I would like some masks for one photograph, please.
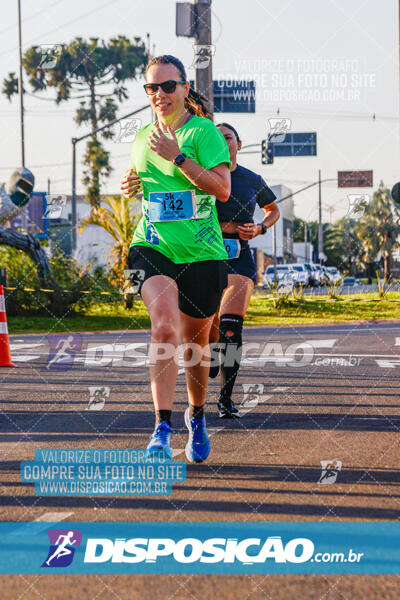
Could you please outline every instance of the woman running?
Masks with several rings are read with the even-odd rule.
[[[224,136],[229,148],[231,163],[231,196],[226,203],[217,201],[218,216],[228,254],[228,286],[224,292],[219,311],[215,316],[210,336],[211,348],[219,349],[221,368],[221,388],[218,406],[220,418],[228,418],[239,417],[239,413],[231,398],[232,392],[240,365],[241,355],[243,322],[254,287],[257,280],[255,263],[247,240],[263,234],[279,219],[280,214],[275,195],[265,182],[261,176],[237,164],[237,152],[241,149],[242,143],[237,132],[233,126],[227,123],[217,125]],[[256,203],[265,211],[265,217],[261,223],[255,224],[253,219]],[[210,377],[216,377],[219,370],[219,364],[210,367]]]
[[[185,423],[189,431],[189,438],[185,449],[187,459],[192,462],[202,462],[209,456],[210,448],[204,412],[209,369],[209,355],[203,359],[203,349],[208,352],[209,332],[227,282],[226,254],[215,205],[215,197],[225,202],[230,196],[230,165],[229,150],[222,134],[207,116],[205,99],[190,88],[183,65],[179,59],[169,55],[153,58],[146,69],[146,83],[144,87],[157,120],[138,131],[132,148],[131,169],[125,175],[121,183],[122,192],[129,198],[143,189],[143,215],[137,226],[130,249],[128,263],[140,281],[140,293],[151,318],[152,340],[150,351],[150,378],[156,418],[155,427],[147,448],[148,454],[162,450],[171,458],[171,415],[178,368],[175,352],[180,338],[183,345],[190,345],[184,352],[189,407],[185,413]]]

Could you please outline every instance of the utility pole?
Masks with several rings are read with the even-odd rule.
[[[19,59],[19,77],[18,86],[20,105],[20,133],[21,155],[21,166],[25,168],[25,158],[24,135],[24,115],[23,92],[23,79],[22,50],[22,42],[21,19],[21,0],[18,0],[18,37]]]
[[[322,189],[321,170],[319,170],[318,181],[318,216],[318,256],[319,264],[321,264],[323,249],[323,240],[322,217]]]
[[[150,63],[150,62],[153,57],[151,53],[151,46],[150,37],[150,33],[148,33],[146,34],[147,42],[147,62]],[[151,107],[151,121],[152,123],[155,119],[155,115],[153,110]]]
[[[209,101],[209,110],[213,116],[213,89],[212,66],[211,37],[211,0],[196,0],[195,4],[196,14],[196,33],[195,42],[196,46],[207,46],[209,51],[201,52],[199,47],[195,57],[201,58],[201,56],[208,57],[208,63],[205,67],[198,59],[198,64],[196,64],[195,87],[196,91],[207,97]]]
[[[22,34],[21,11],[21,0],[18,0],[18,41],[19,63],[19,78],[18,82],[19,104],[20,126],[20,139],[21,161],[21,166],[25,168],[25,156],[24,133],[24,114],[23,91],[23,75],[22,52]],[[27,231],[28,223],[27,212],[23,210],[22,217],[22,228]]]
[[[276,233],[276,224],[274,224],[272,229],[273,243],[273,257],[274,277],[274,282],[278,282],[277,271],[277,254]]]
[[[306,221],[304,221],[304,244],[305,258],[305,262],[308,262],[307,241],[308,241],[308,232],[307,230],[308,226]]]

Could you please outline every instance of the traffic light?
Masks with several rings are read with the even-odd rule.
[[[273,143],[271,143],[268,139],[266,140],[262,140],[262,149],[261,147],[262,155],[262,164],[272,164],[274,161],[274,152]]]

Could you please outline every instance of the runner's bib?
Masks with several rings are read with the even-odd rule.
[[[197,218],[197,212],[196,195],[194,190],[183,190],[185,191],[163,192],[150,192],[148,200],[149,206],[149,220],[152,222],[163,222],[189,220]]]
[[[225,238],[223,239],[224,245],[228,255],[228,259],[233,259],[238,258],[241,250],[241,247],[240,240],[236,239],[231,239]]]

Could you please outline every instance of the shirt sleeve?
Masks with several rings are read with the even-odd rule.
[[[257,203],[260,208],[262,208],[270,204],[276,200],[276,196],[266,183],[260,175],[259,180],[260,186],[257,195]]]
[[[224,137],[218,128],[209,120],[210,125],[204,126],[199,130],[196,139],[196,150],[200,165],[209,170],[224,162],[230,168],[231,164],[228,145]]]

